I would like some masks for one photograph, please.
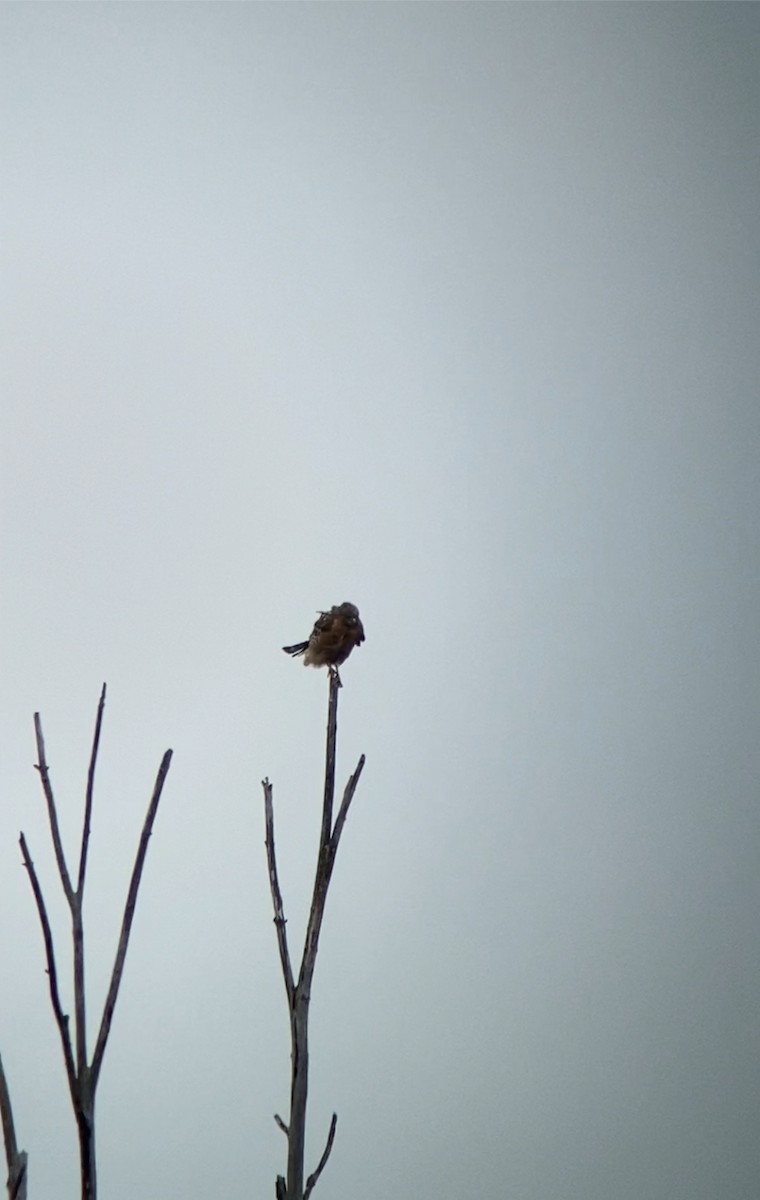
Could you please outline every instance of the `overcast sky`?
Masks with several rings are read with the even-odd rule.
[[[314,1195],[327,1200],[681,1200],[749,1200],[760,1193],[758,682],[760,7],[729,4],[4,4],[0,10],[2,231],[2,613],[0,851],[0,1037],[21,1143],[30,1153],[30,1200],[65,1200],[78,1194],[77,1147],[36,917],[16,838],[25,829],[53,912],[70,1011],[67,926],[35,771],[32,712],[41,710],[67,848],[73,859],[99,686],[108,683],[86,909],[91,1039],[98,1025],[136,841],[162,752],[176,752],[153,836],[98,1101],[99,1173],[103,1200],[271,1197],[286,1145],[271,1116],[288,1111],[289,1039],[263,852],[262,777],[273,779],[283,889],[294,953],[300,948],[318,838],[327,681],[280,651],[308,634],[317,610],[348,599],[359,605],[368,639],[344,667],[339,722],[340,786],[364,750],[368,761],[340,847],[313,990],[309,1170],[320,1154],[333,1108],[340,1117],[333,1155]]]

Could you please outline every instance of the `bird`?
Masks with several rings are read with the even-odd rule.
[[[359,645],[366,639],[358,608],[353,603],[345,602],[319,614],[308,640],[294,645],[281,647],[284,652],[294,657],[303,655],[303,665],[318,667],[327,666],[330,673],[335,675],[340,686],[340,678],[337,668],[346,661],[354,647]]]

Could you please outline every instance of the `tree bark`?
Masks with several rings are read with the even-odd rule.
[[[97,1178],[95,1144],[94,1104],[90,1098],[89,1102],[81,1103],[76,1113],[76,1118],[79,1138],[80,1160],[81,1195],[82,1200],[96,1200],[97,1192]]]
[[[309,999],[298,986],[290,1016],[291,1036],[291,1099],[288,1141],[287,1194],[288,1200],[303,1200],[306,1115],[308,1088],[308,1023]]]

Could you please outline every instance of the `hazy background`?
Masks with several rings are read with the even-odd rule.
[[[758,688],[758,261],[760,8],[756,5],[4,5],[0,11],[2,274],[2,788],[0,792],[0,1040],[35,1200],[64,1200],[79,1194],[76,1142],[34,905],[16,842],[24,828],[54,912],[69,1008],[67,927],[35,772],[31,714],[39,708],[72,862],[98,690],[110,685],[96,795],[87,912],[90,1026],[97,1028],[138,833],[163,750],[176,751],[151,845],[98,1101],[99,1170],[103,1200],[270,1196],[286,1150],[271,1113],[288,1111],[289,1041],[264,858],[261,777],[273,779],[283,886],[294,954],[300,949],[319,824],[326,681],[279,650],[308,633],[317,610],[349,598],[360,606],[368,638],[343,669],[339,745],[340,786],[364,750],[368,763],[342,840],[317,967],[313,1006],[309,1170],[320,1154],[333,1108],[340,1114],[335,1149],[315,1194],[327,1200],[501,1200],[753,1200],[760,1192]]]

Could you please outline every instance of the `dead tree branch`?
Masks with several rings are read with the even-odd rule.
[[[73,891],[66,863],[61,840],[56,807],[46,761],[44,741],[39,713],[34,713],[34,720],[38,758],[35,769],[39,772],[47,806],[49,822],[56,860],[63,887],[67,900],[71,897]]]
[[[276,1182],[276,1200],[308,1200],[330,1156],[337,1126],[337,1115],[333,1114],[325,1149],[315,1170],[304,1183],[305,1132],[308,1086],[308,1018],[312,983],[327,894],[341,834],[366,760],[362,754],[356,769],[346,785],[337,818],[333,824],[336,761],[338,693],[341,685],[337,672],[330,671],[324,793],[320,838],[313,892],[299,974],[295,983],[288,949],[282,898],[278,879],[274,835],[272,785],[267,778],[262,783],[264,793],[267,861],[281,965],[289,1009],[291,1036],[291,1088],[290,1119],[287,1125],[276,1115],[275,1120],[288,1138],[287,1180],[279,1175]]]
[[[262,785],[264,790],[266,835],[265,840],[270,886],[275,914],[274,918],[284,982],[289,1005],[292,1007],[294,994],[294,980],[289,952],[282,896],[279,884],[275,849],[272,786],[267,778]]]
[[[92,1062],[91,1071],[93,1089],[97,1083],[121,982],[141,878],[148,845],[166,777],[171,763],[172,751],[167,749],[160,765],[151,799],[143,826],[130,883],[114,965]]]
[[[337,711],[340,682],[337,673],[330,672],[329,679],[328,722],[326,744],[325,782],[324,786],[322,824],[320,842],[320,847],[326,845],[330,837],[332,826],[332,817],[335,782],[337,735]]]
[[[308,1199],[329,1158],[331,1152],[337,1126],[337,1114],[333,1112],[325,1148],[315,1171],[308,1177],[304,1193],[304,1200]]]
[[[27,1190],[27,1152],[18,1150],[9,1091],[2,1061],[0,1056],[0,1119],[2,1126],[8,1175],[7,1184],[8,1200],[26,1200]]]
[[[23,862],[29,876],[38,911],[44,941],[52,1007],[60,1035],[74,1114],[79,1136],[82,1200],[97,1200],[94,1111],[96,1089],[123,972],[138,892],[149,840],[172,756],[171,749],[164,753],[143,826],[130,882],[116,955],[92,1061],[88,1064],[85,1001],[85,947],[82,914],[93,800],[94,783],[106,694],[105,683],[100,696],[88,772],[76,888],[72,887],[62,844],[39,714],[34,717],[38,759],[37,769],[41,779],[58,870],[71,917],[73,958],[75,1054],[72,1045],[68,1018],[62,1008],[51,928],[39,880],[23,832],[20,837]]]
[[[102,689],[98,707],[87,781],[83,827],[80,851],[77,891],[81,893],[84,885],[90,832],[94,781],[106,695],[106,684],[104,683]]]
[[[77,1104],[77,1074],[74,1061],[69,1030],[69,1017],[63,1011],[59,993],[57,971],[52,933],[43,896],[34,864],[29,853],[24,834],[21,833],[19,841],[22,853],[22,860],[28,874],[36,903],[44,941],[51,1002],[61,1041],[72,1103]]]

